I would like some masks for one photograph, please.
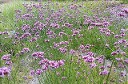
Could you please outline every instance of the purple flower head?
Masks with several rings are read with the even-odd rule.
[[[91,69],[92,68],[93,68],[97,66],[96,63],[92,63],[89,65]]]
[[[55,33],[53,31],[49,30],[47,31],[47,35],[53,35]]]
[[[104,56],[99,56],[101,57],[96,57],[97,62],[101,64],[104,62]]]
[[[62,41],[58,44],[61,45],[65,45],[63,44],[67,45],[70,43],[67,41]]]
[[[114,55],[112,56],[119,54],[115,51],[114,51],[110,54],[112,55]]]
[[[121,68],[125,68],[125,66],[122,62],[118,62],[118,67]]]
[[[110,25],[110,23],[105,21],[104,23],[103,21],[103,26],[106,27]]]
[[[46,65],[42,65],[42,70],[44,71],[48,70],[48,66],[49,68],[48,64],[44,64]]]
[[[93,57],[91,57],[88,55],[84,56],[83,57],[84,61],[90,63],[94,62],[95,60],[95,58]]]
[[[27,20],[29,20],[33,18],[33,14],[24,14],[23,16],[22,14],[22,19]]]
[[[7,67],[3,67],[1,68],[0,69],[0,77],[9,76],[11,71],[11,69]]]
[[[24,48],[21,50],[25,53],[29,52],[31,50],[28,48]]]
[[[50,63],[49,62],[49,60],[47,59],[41,59],[43,60],[39,61],[39,65],[42,65]]]
[[[85,45],[85,49],[90,49],[91,45],[87,44]]]
[[[128,8],[124,8],[123,10],[127,15],[128,13]]]
[[[60,25],[55,23],[51,23],[50,26],[54,28],[60,28]]]
[[[80,47],[79,48],[83,50],[84,48],[85,50],[85,46],[84,45],[80,45]]]
[[[79,34],[80,32],[80,30],[72,30],[73,33],[72,36],[75,36]]]
[[[60,46],[60,44],[58,43],[54,43],[54,48],[56,48]]]
[[[49,61],[49,66],[52,68],[58,68],[59,66],[57,61]]]
[[[93,58],[94,54],[95,53],[89,52],[84,56],[81,58],[83,58],[85,62],[91,63],[95,61],[95,60],[94,56]]]
[[[118,12],[118,16],[123,17],[127,16],[126,15],[124,12],[120,12],[119,14]]]
[[[10,59],[11,55],[12,54],[5,54],[7,55],[3,55],[1,59],[4,60],[9,61],[11,58]]]
[[[59,48],[59,51],[62,53],[66,53],[67,51],[67,49],[63,47]]]
[[[123,44],[127,42],[127,40],[123,39],[119,40],[118,39],[118,44]]]
[[[74,25],[73,24],[67,23],[65,23],[64,26],[70,28]]]
[[[28,32],[24,33],[20,38],[20,39],[24,39],[32,35]]]
[[[41,23],[43,22],[36,21],[34,24],[34,29],[35,31],[39,30],[43,30],[46,25],[46,24]]]
[[[3,71],[0,67],[0,77],[4,77]]]
[[[99,68],[103,70],[105,69],[105,66],[100,66]]]
[[[109,71],[105,69],[98,74],[102,75],[108,75]]]
[[[60,36],[67,35],[67,34],[63,32],[59,32],[58,36]]]
[[[31,55],[34,57],[39,58],[41,59],[44,58],[44,52],[35,52]]]
[[[91,26],[102,26],[104,24],[100,23],[91,23]]]
[[[38,38],[34,37],[30,40],[30,42],[34,42],[38,40],[36,39]]]
[[[37,3],[39,4],[33,4],[33,8],[34,7],[37,9],[41,9],[43,7],[41,3]]]
[[[6,63],[4,64],[8,65],[12,65],[12,61],[6,61]]]
[[[121,71],[120,74],[120,76],[125,77],[127,73],[125,71]]]
[[[30,29],[30,25],[27,25],[25,24],[21,27],[23,31],[28,31]]]
[[[73,53],[74,55],[76,51],[72,49],[71,49],[69,53],[73,55]]]
[[[63,63],[66,61],[62,60],[59,60],[58,62],[58,66],[62,66],[66,63]]]
[[[116,38],[117,38],[121,37],[118,35],[113,36]]]
[[[70,4],[70,9],[77,9],[77,5],[76,4],[72,4],[71,6]]]
[[[30,70],[30,75],[35,75],[35,70]]]
[[[35,73],[38,75],[41,75],[43,71],[41,70],[43,69],[37,69]]]
[[[8,33],[9,32],[5,31],[1,34],[6,35],[8,35]]]
[[[87,52],[87,56],[88,55],[92,57],[94,56],[94,53],[92,52]]]

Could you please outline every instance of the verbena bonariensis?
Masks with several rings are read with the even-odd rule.
[[[2,59],[1,57],[2,62],[1,64],[9,67],[4,67],[0,68],[0,76],[3,77],[7,76],[10,77],[18,77],[10,74],[18,70],[19,74],[24,73],[20,78],[28,79],[28,81],[32,79],[38,78],[38,82],[43,83],[53,84],[51,83],[57,84],[62,83],[67,84],[71,84],[75,83],[77,84],[81,83],[86,84],[99,83],[103,84],[104,83],[108,84],[113,83],[125,83],[127,80],[127,62],[128,64],[127,53],[128,42],[127,39],[127,28],[119,28],[118,32],[110,28],[114,24],[109,20],[112,18],[108,18],[97,16],[99,15],[88,16],[84,10],[84,5],[72,3],[67,5],[67,7],[61,6],[57,3],[48,2],[43,5],[41,3],[37,3],[23,4],[25,11],[20,10],[16,10],[16,19],[17,23],[16,24],[17,28],[14,33],[10,38],[9,32],[5,31],[6,32],[0,32],[0,36],[3,37],[2,40],[11,42],[8,48],[6,44],[2,43],[2,47],[0,50],[0,54],[2,51]],[[123,9],[123,13],[127,14],[127,9]],[[123,16],[120,14],[121,18]],[[3,47],[7,47],[7,49],[5,48]],[[19,68],[19,64],[21,67]],[[24,69],[20,69],[24,67]],[[66,3],[62,4],[65,5]]]

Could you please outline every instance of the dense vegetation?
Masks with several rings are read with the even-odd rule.
[[[0,26],[0,55],[1,59],[0,64],[0,84],[33,84],[31,83],[38,84],[120,84],[127,84],[127,68],[128,60],[127,56],[128,52],[128,38],[127,40],[128,34],[128,10],[127,6],[120,5],[120,2],[106,1],[85,1],[87,2],[81,1],[79,2],[75,1],[71,2],[67,1],[63,2],[52,1],[42,2],[40,3],[38,2],[20,1],[7,3],[1,5],[1,10],[0,17],[1,21]]]

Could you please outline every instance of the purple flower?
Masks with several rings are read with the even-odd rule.
[[[96,63],[91,63],[90,66],[90,68],[93,68],[97,66]]]
[[[125,71],[121,71],[120,74],[120,76],[125,77],[126,76],[126,72]]]
[[[112,56],[119,54],[115,51],[114,51],[110,54],[112,55],[114,55]]]
[[[58,66],[63,66],[65,61],[63,60],[59,60],[58,62]]]
[[[24,33],[20,38],[20,39],[24,39],[32,35],[28,32]]]
[[[41,70],[43,69],[37,69],[35,73],[38,75],[41,75],[43,71]]]
[[[10,58],[11,54],[5,54],[7,55],[3,55],[1,59],[4,60],[8,61],[12,58]]]
[[[55,23],[51,23],[50,26],[54,28],[60,28],[60,25]]]
[[[59,66],[57,61],[49,61],[49,66],[52,68],[58,68]]]
[[[75,36],[79,34],[80,32],[80,30],[72,30],[73,33],[72,36]]]
[[[69,53],[73,55],[76,51],[72,49],[71,49]]]
[[[85,49],[85,46],[84,45],[80,45],[79,49],[80,48],[81,49]]]
[[[30,29],[30,25],[27,25],[25,24],[21,27],[23,31],[28,31]]]
[[[60,44],[58,43],[54,43],[54,48],[56,48],[60,46]]]
[[[33,14],[24,14],[23,16],[22,14],[22,19],[29,20],[33,18]]]
[[[31,50],[28,48],[24,48],[21,50],[25,53],[29,52]]]
[[[103,70],[105,69],[105,66],[100,66],[99,68]]]
[[[50,63],[49,62],[49,60],[47,59],[41,59],[43,60],[39,61],[39,65],[42,65]]]
[[[118,67],[121,68],[125,68],[125,66],[122,62],[118,62]]]
[[[98,74],[102,75],[108,75],[109,71],[105,69]]]
[[[30,70],[30,75],[35,75],[35,70]]]
[[[123,11],[128,14],[128,8],[124,8]]]
[[[67,35],[67,34],[63,32],[59,32],[58,36],[60,36]]]
[[[1,68],[0,69],[0,77],[9,76],[11,71],[11,69],[7,67],[3,67]]]
[[[42,70],[44,71],[48,70],[48,64],[44,64],[46,65],[42,65]]]
[[[59,48],[59,51],[62,53],[66,53],[67,51],[67,49],[63,47]]]
[[[40,59],[44,58],[44,52],[35,52],[31,55],[34,57],[40,58]]]
[[[94,62],[95,60],[95,58],[93,57],[91,57],[88,55],[84,56],[83,57],[84,61],[90,63]]]
[[[73,24],[67,23],[65,23],[64,26],[70,28],[74,25]]]
[[[101,57],[97,57],[96,59],[98,62],[99,63],[103,63],[104,61],[104,56],[99,56]]]
[[[6,64],[7,65],[11,65],[12,63],[12,61],[6,61],[5,65]]]
[[[30,40],[30,42],[34,42],[38,40],[36,39],[38,38],[34,37]]]
[[[105,27],[110,25],[110,23],[105,21],[104,23],[103,21],[103,26]]]

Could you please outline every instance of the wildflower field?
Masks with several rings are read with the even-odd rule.
[[[0,4],[0,84],[128,84],[128,4],[127,0],[117,1],[111,1],[99,0],[95,1],[69,0],[39,0],[32,1],[30,0],[26,1],[22,0],[12,0],[11,2],[5,3]]]

